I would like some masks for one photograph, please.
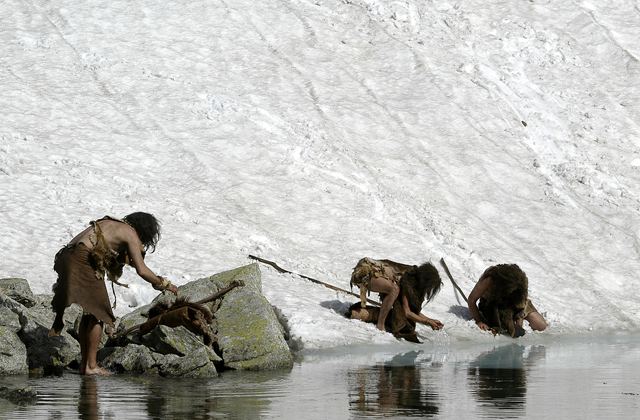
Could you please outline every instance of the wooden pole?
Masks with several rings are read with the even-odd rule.
[[[440,261],[440,262],[451,281],[454,286],[457,290],[462,296],[466,304],[468,302],[467,298],[464,293],[455,281],[452,276],[446,263],[442,257]]]
[[[296,275],[303,278],[308,280],[314,283],[322,285],[330,289],[338,291],[352,295],[358,297],[359,300],[361,295],[337,287],[315,279],[310,277],[289,271],[282,268],[275,263],[275,262],[251,255],[248,256],[248,257],[255,260],[260,262],[271,266],[281,273],[291,274]],[[382,305],[379,302],[371,300],[367,298],[367,302],[378,306]]]

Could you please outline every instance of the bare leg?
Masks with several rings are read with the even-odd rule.
[[[530,327],[534,330],[539,331],[543,331],[545,330],[547,326],[546,322],[542,316],[536,311],[531,313],[525,318],[529,323]]]
[[[92,315],[83,315],[80,325],[79,332],[82,362],[81,361],[80,372],[81,374],[90,375],[97,374],[104,375],[109,374],[97,365],[97,353],[102,336],[103,328],[102,322],[100,321]]]
[[[398,296],[400,290],[398,286],[392,282],[382,277],[376,277],[371,280],[370,285],[370,291],[386,294],[386,297],[383,299],[377,324],[378,330],[386,331],[385,326],[386,318]]]

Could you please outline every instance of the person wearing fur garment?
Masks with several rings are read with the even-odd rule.
[[[547,324],[541,314],[536,310],[528,296],[528,280],[526,274],[515,264],[499,264],[488,268],[481,276],[471,293],[467,301],[470,312],[479,328],[484,331],[492,330],[496,334],[501,333],[504,328],[513,337],[521,336],[525,333],[522,328],[523,320],[527,320],[532,330],[541,331],[546,330]]]
[[[351,284],[360,287],[361,302],[353,305],[348,310],[347,317],[368,322],[376,323],[377,328],[383,331],[389,331],[398,338],[403,338],[413,341],[417,341],[415,334],[415,323],[422,323],[429,326],[436,331],[444,326],[439,320],[429,318],[420,313],[425,299],[430,302],[440,290],[442,283],[437,271],[429,262],[420,266],[416,266],[397,263],[389,260],[376,260],[369,258],[364,258],[359,261],[352,274]],[[366,306],[366,293],[371,291],[378,292],[382,301],[381,307]]]
[[[55,255],[54,269],[58,275],[58,281],[53,285],[54,295],[51,303],[56,316],[48,336],[59,335],[64,327],[64,310],[73,303],[79,304],[83,309],[79,330],[79,340],[81,348],[81,358],[80,373],[88,375],[96,374],[103,375],[108,373],[99,367],[96,360],[99,344],[102,337],[104,323],[114,326],[115,317],[112,311],[105,283],[105,272],[110,281],[117,283],[125,264],[135,268],[137,274],[152,285],[154,289],[162,291],[167,290],[177,295],[177,287],[165,279],[154,274],[146,265],[144,261],[145,251],[150,247],[154,249],[160,237],[160,224],[154,216],[147,213],[137,212],[129,215],[120,220],[106,216],[99,220],[91,222],[90,226],[74,238]]]

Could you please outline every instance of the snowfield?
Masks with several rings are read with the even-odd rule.
[[[146,257],[150,268],[178,285],[252,262],[249,253],[272,260],[287,269],[347,289],[355,262],[366,256],[412,264],[433,261],[446,285],[424,313],[445,323],[444,332],[418,327],[421,338],[429,344],[496,339],[478,329],[438,263],[443,257],[467,295],[484,269],[496,263],[517,263],[528,274],[530,298],[550,324],[546,332],[527,334],[521,341],[562,334],[634,333],[639,331],[640,213],[640,2],[632,0],[588,1],[531,0],[405,1],[367,0],[190,1],[127,0],[3,0],[0,11],[0,277],[27,278],[35,293],[48,293],[56,279],[52,266],[55,252],[97,218],[147,210],[163,222],[163,235],[156,252]],[[262,265],[264,293],[290,329],[292,349],[298,350],[397,342],[391,335],[342,315],[355,298]],[[116,287],[118,316],[149,302],[157,293],[129,268],[122,280],[130,289]]]

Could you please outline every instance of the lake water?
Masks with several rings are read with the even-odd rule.
[[[491,342],[417,345],[403,343],[390,347],[332,349],[304,354],[290,370],[273,372],[223,372],[219,378],[207,380],[184,380],[125,375],[96,378],[69,373],[59,377],[0,377],[0,385],[30,385],[38,391],[37,404],[20,406],[0,400],[0,419],[259,419],[318,419],[411,418],[460,419],[496,418],[533,419],[637,419],[640,415],[640,336],[618,335],[603,337],[558,338],[540,336],[514,340],[502,337]]]

